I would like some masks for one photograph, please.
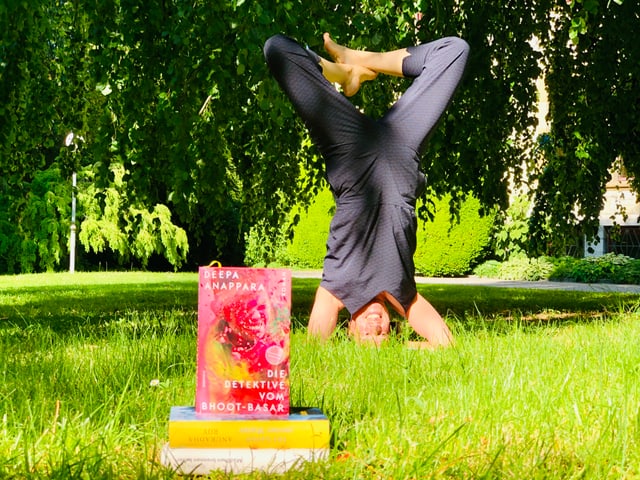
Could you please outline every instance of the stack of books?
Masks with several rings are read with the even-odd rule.
[[[260,470],[272,473],[282,473],[311,461],[326,460],[329,454],[330,431],[328,418],[317,408],[291,408],[289,415],[283,417],[257,418],[238,416],[223,418],[204,418],[196,414],[194,407],[172,407],[169,424],[169,441],[161,451],[161,462],[183,475],[205,475],[216,470],[236,474]]]
[[[194,407],[171,407],[169,423],[169,441],[161,453],[161,462],[183,474],[206,475],[212,471],[219,470],[236,474],[259,470],[281,473],[305,462],[326,459],[329,453],[329,420],[318,408],[290,408],[289,345],[291,297],[291,271],[284,269],[201,267],[199,272],[197,381]]]

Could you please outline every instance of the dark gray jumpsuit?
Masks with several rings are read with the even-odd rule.
[[[459,38],[449,37],[408,48],[410,55],[403,60],[403,76],[413,79],[411,85],[382,118],[375,120],[363,114],[323,76],[317,55],[286,36],[276,35],[265,42],[264,53],[270,70],[291,101],[307,127],[325,162],[327,179],[336,201],[336,211],[331,223],[321,285],[343,302],[352,315],[382,292],[388,292],[407,310],[417,295],[413,257],[416,247],[415,201],[425,188],[425,178],[419,167],[419,154],[423,143],[447,107],[463,74],[468,54],[468,44]]]

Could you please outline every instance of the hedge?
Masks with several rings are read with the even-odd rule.
[[[416,255],[414,256],[417,274],[427,276],[460,276],[468,274],[488,250],[490,246],[495,218],[495,214],[484,216],[479,215],[480,202],[471,196],[463,204],[460,211],[459,222],[451,219],[449,211],[449,198],[444,198],[435,202],[436,212],[433,221],[421,224],[418,230]]]
[[[460,222],[451,221],[448,205],[449,200],[446,198],[435,202],[437,212],[432,222],[423,223],[418,227],[417,250],[415,256],[417,274],[429,276],[458,276],[468,274],[490,245],[494,216],[481,217],[478,212],[480,204],[472,197],[463,204],[460,214]],[[307,212],[300,212],[301,219],[294,231],[293,240],[288,245],[279,261],[285,261],[291,266],[301,268],[321,268],[325,252],[330,221],[335,207],[330,191],[326,189],[321,191]]]

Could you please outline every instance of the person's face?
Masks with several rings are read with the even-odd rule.
[[[366,343],[371,342],[378,345],[388,338],[390,330],[390,318],[389,313],[384,303],[377,299],[366,305],[352,316],[349,326],[349,333],[358,341]]]

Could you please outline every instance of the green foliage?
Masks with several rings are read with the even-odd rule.
[[[476,266],[473,270],[473,274],[479,277],[488,278],[500,278],[500,268],[502,264],[501,262],[493,259],[492,260],[488,260]]]
[[[512,200],[506,212],[497,215],[497,227],[493,237],[494,237],[495,246],[494,251],[497,257],[505,260],[513,256],[521,255],[526,253],[529,243],[529,216],[531,205],[529,198],[524,195],[519,195]]]
[[[10,273],[17,273],[19,264],[16,260],[20,258],[20,237],[15,225],[8,221],[9,215],[6,208],[6,205],[2,205],[2,199],[0,199],[0,271]]]
[[[483,217],[478,214],[479,204],[477,200],[470,198],[461,206],[459,221],[452,220],[449,209],[449,203],[446,199],[435,203],[436,213],[433,220],[425,223],[418,231],[417,240],[418,245],[415,257],[417,273],[425,275],[434,276],[456,276],[466,274],[489,245],[492,229],[493,215]],[[293,229],[293,238],[287,242],[284,233],[270,239],[253,231],[249,238],[247,253],[245,260],[250,266],[264,264],[264,248],[273,248],[276,252],[274,256],[277,264],[301,268],[322,269],[330,221],[335,207],[333,197],[329,189],[322,189],[306,211],[300,211],[303,207],[298,207],[293,215],[299,215],[299,221]]]
[[[61,177],[61,173],[55,164],[45,171],[36,173],[30,185],[25,204],[19,222],[20,228],[24,233],[22,244],[21,271],[30,272],[39,269],[51,271],[59,263],[66,246],[70,222],[70,182],[65,182]]]
[[[574,44],[578,44],[581,36],[584,36],[589,33],[589,27],[591,26],[593,19],[602,13],[602,10],[611,6],[611,2],[607,2],[606,6],[597,0],[567,0],[566,3],[571,7],[571,26],[569,30],[569,37]],[[612,0],[615,4],[622,5],[625,0]]]
[[[86,27],[86,17],[74,9],[71,2],[4,2],[0,12],[0,209],[2,216],[0,231],[0,272],[25,272],[51,270],[58,267],[68,250],[69,208],[71,201],[70,175],[73,165],[71,155],[61,153],[62,141],[68,130],[68,125],[80,126],[92,119],[91,111],[95,95],[83,88],[89,73],[85,63],[88,46],[77,41]]]
[[[0,125],[2,171],[19,173],[8,177],[10,211],[17,211],[23,178],[29,183],[32,172],[59,159],[65,176],[79,166],[94,170],[97,191],[109,188],[112,165],[122,165],[128,190],[122,209],[152,210],[155,205],[165,205],[172,211],[172,222],[186,230],[193,256],[226,256],[253,226],[260,224],[269,238],[285,228],[291,205],[308,202],[317,193],[323,170],[289,102],[266,71],[261,46],[271,34],[285,32],[321,51],[321,33],[329,29],[339,41],[358,47],[396,48],[450,34],[467,36],[475,53],[469,67],[469,79],[433,140],[423,166],[436,193],[450,192],[459,200],[462,192],[473,191],[487,204],[506,199],[502,181],[504,169],[520,163],[517,151],[501,139],[512,138],[514,126],[531,124],[532,85],[526,76],[537,72],[535,57],[527,42],[513,42],[514,34],[528,40],[537,27],[536,11],[518,6],[469,6],[466,12],[447,0],[422,6],[424,18],[417,21],[415,2],[377,2],[343,3],[328,9],[324,2],[215,2],[174,0],[160,3],[137,0],[130,2],[38,2],[37,6],[13,2],[0,10],[0,96],[0,105],[9,121]],[[366,85],[354,102],[368,113],[376,115],[384,111],[407,82],[391,79]],[[86,143],[76,156],[59,148],[61,140],[70,129],[83,136]],[[127,232],[109,233],[117,252]],[[519,25],[518,31],[508,32],[504,25]],[[237,218],[235,228],[228,225],[228,218]]]
[[[327,187],[319,192],[317,196],[305,212],[299,212],[300,220],[294,229],[294,234],[292,239],[289,243],[286,251],[291,265],[301,268],[310,268],[315,269],[322,268],[329,231],[330,220],[335,209],[335,205],[331,191]]]
[[[620,254],[609,253],[598,257],[590,257],[583,259],[577,259],[570,257],[564,257],[558,260],[557,264],[549,279],[566,280],[588,283],[594,283],[602,281],[627,284],[636,284],[640,283],[640,260],[631,258]]]
[[[245,244],[244,263],[249,266],[262,267],[260,266],[289,265],[289,261],[286,253],[287,237],[284,232],[280,231],[272,234],[267,233],[268,230],[264,224],[258,223],[252,227],[250,231],[245,236]]]
[[[418,231],[417,248],[414,256],[417,273],[426,276],[458,276],[467,274],[490,245],[495,213],[481,216],[479,212],[480,204],[477,199],[470,197],[460,207],[458,220],[452,218],[449,209],[449,200],[446,198],[435,202],[435,215],[432,221],[424,223]]]
[[[549,279],[556,266],[552,259],[546,257],[534,258],[528,258],[525,256],[521,255],[509,258],[509,260],[499,264],[495,270],[495,278],[506,280],[521,281],[535,281]],[[485,269],[479,268],[473,271],[476,275],[483,276],[487,276],[490,272]]]
[[[640,144],[635,140],[639,137],[640,111],[637,107],[639,99],[640,58],[640,44],[631,32],[637,31],[640,3],[635,1],[613,2],[606,0],[574,0],[570,2],[559,2],[551,12],[555,28],[539,38],[545,53],[544,63],[547,68],[546,81],[549,98],[549,113],[550,131],[541,140],[537,150],[539,158],[532,179],[537,182],[531,226],[536,254],[564,255],[565,239],[582,233],[593,239],[597,233],[605,186],[610,177],[610,169],[617,159],[621,158],[636,191],[640,185]]]
[[[101,252],[108,248],[117,253],[125,261],[132,257],[140,260],[144,268],[152,254],[157,253],[161,254],[176,268],[180,266],[186,256],[189,247],[186,232],[171,222],[171,213],[165,205],[156,204],[151,211],[128,197],[129,188],[125,176],[124,167],[111,164],[112,181],[110,186],[100,189],[96,188],[96,183],[91,176],[92,172],[87,169],[84,173],[87,181],[84,188],[78,192],[78,199],[82,207],[81,214],[83,218],[79,239],[87,250]]]
[[[55,163],[45,170],[35,172],[32,181],[24,184],[26,193],[20,205],[18,215],[9,209],[17,205],[8,206],[7,197],[2,198],[0,204],[0,213],[3,219],[17,219],[14,225],[6,220],[0,220],[0,266],[4,272],[19,272],[52,271],[59,264],[64,253],[68,251],[67,246],[70,222],[70,199],[71,185],[69,180],[62,178],[60,168]]]
[[[358,48],[394,49],[448,35],[461,35],[472,47],[466,79],[424,153],[420,166],[429,175],[430,195],[451,195],[456,209],[470,191],[487,209],[507,203],[507,176],[518,184],[527,165],[537,165],[531,184],[538,183],[532,229],[539,252],[555,248],[566,234],[594,233],[608,167],[619,156],[639,187],[637,85],[639,48],[636,35],[639,2],[598,0],[498,2],[467,2],[361,1],[330,6],[319,0],[213,2],[202,0],[101,2],[45,0],[37,2],[3,2],[0,9],[0,208],[7,215],[0,226],[0,256],[27,259],[24,268],[43,269],[59,266],[65,250],[55,241],[34,249],[35,232],[11,228],[24,216],[28,188],[36,174],[57,165],[63,179],[74,171],[93,170],[97,192],[110,188],[113,169],[122,167],[128,194],[120,196],[122,212],[152,211],[161,204],[172,212],[153,221],[184,229],[189,241],[189,257],[183,260],[191,265],[215,258],[237,263],[245,234],[256,225],[270,238],[287,228],[291,206],[311,202],[322,183],[322,165],[293,109],[267,71],[261,49],[269,35],[284,32],[322,52],[321,33],[327,29],[339,41]],[[367,114],[380,115],[408,84],[403,79],[381,78],[364,86],[353,102]],[[535,150],[535,79],[546,71],[551,103],[549,143]],[[187,251],[162,241],[162,228],[147,229],[155,246],[135,247],[128,254],[143,257],[153,250],[169,257],[175,266]],[[70,130],[86,140],[76,152],[62,146],[62,140]],[[134,232],[112,232],[114,251],[122,251],[122,238],[135,239]],[[6,271],[22,269],[22,261],[11,261],[6,266]],[[145,221],[139,220],[111,224],[116,229]],[[531,38],[538,38],[545,51],[539,52],[531,44]],[[423,202],[420,215],[427,219],[429,202]]]
[[[635,259],[619,254],[609,253],[598,257],[577,258],[568,256],[556,258],[543,257],[535,258],[528,258],[524,256],[513,257],[504,262],[490,260],[479,265],[472,271],[476,276],[509,280],[527,281],[546,280],[571,281],[585,283],[591,283],[604,282],[622,284],[640,284],[640,259]]]
[[[319,191],[317,195],[308,207],[301,205],[296,206],[293,210],[290,217],[292,221],[298,221],[292,227],[290,240],[283,230],[271,238],[267,236],[259,228],[255,228],[248,234],[245,256],[245,263],[249,265],[265,265],[265,259],[274,259],[275,264],[304,269],[317,269],[322,268],[325,254],[330,222],[335,206],[331,191],[326,187]]]

